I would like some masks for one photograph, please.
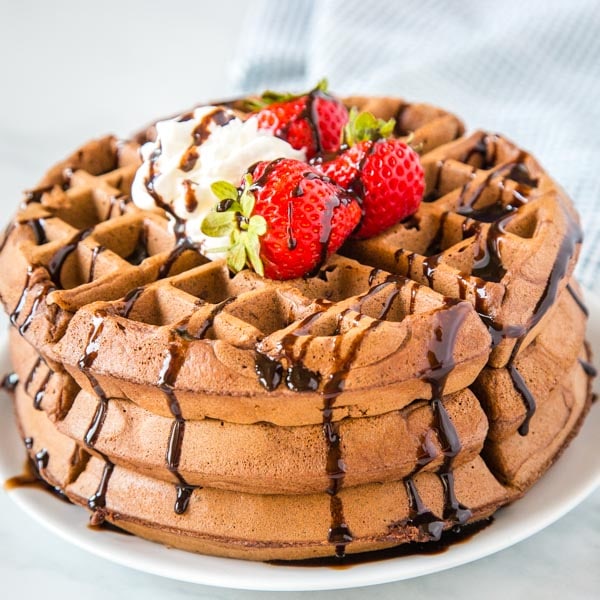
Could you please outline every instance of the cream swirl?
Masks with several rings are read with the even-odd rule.
[[[188,237],[196,242],[201,242],[205,253],[210,254],[210,248],[222,247],[228,240],[217,238],[209,238],[203,235],[200,228],[202,221],[217,201],[209,186],[216,181],[225,180],[237,185],[249,167],[259,161],[268,161],[280,158],[306,159],[304,151],[295,150],[289,143],[259,128],[255,116],[242,121],[231,111],[223,107],[205,106],[174,119],[162,121],[156,124],[157,137],[155,141],[144,144],[141,150],[143,162],[136,174],[132,187],[132,200],[140,208],[148,210],[160,205],[175,219],[185,221],[185,230]]]

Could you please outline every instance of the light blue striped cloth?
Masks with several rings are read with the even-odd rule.
[[[238,92],[256,92],[266,88],[298,90],[309,88],[325,75],[335,93],[366,93],[398,95],[413,101],[425,101],[442,106],[462,116],[470,130],[477,128],[501,132],[532,152],[574,200],[580,212],[586,237],[578,269],[578,277],[586,287],[600,292],[600,4],[595,0],[505,0],[501,2],[478,0],[445,1],[441,0],[295,0],[255,0],[240,40],[237,58],[232,67],[233,84]]]

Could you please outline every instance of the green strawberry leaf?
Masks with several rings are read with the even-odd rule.
[[[253,182],[251,174],[246,174],[244,178],[244,186],[239,201],[241,209],[241,213],[246,217],[250,217],[254,209],[255,203],[255,197],[250,188]]]
[[[252,112],[257,112],[267,106],[277,103],[287,102],[318,91],[325,93],[328,91],[328,82],[326,78],[322,78],[310,92],[297,94],[286,92],[283,93],[271,90],[267,90],[258,98],[247,98],[244,102],[244,108]]]
[[[242,240],[239,240],[231,247],[228,253],[227,259],[227,263],[230,269],[235,273],[236,273],[242,270],[246,264],[246,249],[244,244]]]
[[[233,232],[236,225],[236,217],[235,212],[230,211],[222,212],[218,212],[214,211],[207,214],[201,224],[201,232],[210,237],[222,237],[230,234]]]
[[[238,196],[238,192],[237,188],[230,183],[226,181],[218,181],[211,184],[211,190],[216,197],[221,201],[226,200],[237,200]]]
[[[257,236],[261,236],[265,234],[267,230],[267,223],[263,216],[259,215],[255,215],[250,218],[248,228],[248,232]]]
[[[222,237],[229,236],[229,246],[224,248],[211,249],[211,252],[227,252],[227,265],[235,274],[247,266],[251,268],[260,275],[264,277],[264,269],[260,256],[260,237],[267,232],[267,223],[262,215],[253,215],[256,199],[251,189],[253,182],[251,174],[247,173],[244,177],[242,186],[237,188],[227,181],[219,181],[212,184],[211,189],[218,200],[213,210],[205,216],[201,224],[201,232],[210,237]]]
[[[370,112],[358,112],[357,108],[353,107],[350,111],[349,116],[349,120],[344,129],[343,138],[343,142],[349,146],[353,146],[360,142],[369,140],[374,141],[387,138],[391,136],[395,127],[395,119],[391,119],[387,121],[378,118]]]
[[[313,90],[313,92],[316,91],[320,91],[326,93],[328,92],[328,82],[327,78],[322,78],[317,84]]]
[[[264,268],[259,255],[260,249],[260,244],[258,236],[249,231],[244,235],[242,237],[246,253],[251,266],[255,272],[264,277]]]

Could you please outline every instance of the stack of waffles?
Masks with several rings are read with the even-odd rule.
[[[286,282],[269,280],[246,269],[233,276],[223,260],[210,261],[172,227],[163,209],[141,210],[130,201],[131,183],[140,164],[139,145],[154,135],[152,127],[129,142],[107,137],[87,144],[51,170],[25,198],[0,244],[0,298],[11,320],[10,349],[15,372],[14,404],[20,433],[41,477],[72,501],[90,508],[95,524],[105,520],[142,537],[196,552],[257,560],[309,558],[367,551],[439,538],[443,531],[481,520],[526,492],[555,460],[579,428],[591,402],[590,383],[593,372],[585,339],[586,312],[572,274],[581,241],[580,226],[571,202],[533,157],[499,135],[479,132],[466,136],[458,118],[437,108],[394,99],[354,97],[345,101],[384,119],[396,117],[396,133],[420,148],[426,181],[425,199],[416,214],[373,239],[349,241],[312,276]]]

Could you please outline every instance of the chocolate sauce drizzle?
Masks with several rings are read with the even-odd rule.
[[[487,519],[463,526],[457,525],[450,529],[442,532],[440,539],[423,542],[415,542],[405,543],[381,550],[347,554],[343,557],[329,557],[306,559],[292,561],[280,560],[268,561],[268,564],[296,567],[328,567],[334,569],[347,569],[357,565],[388,560],[407,556],[427,554],[431,555],[445,553],[451,546],[463,543],[470,539],[476,534],[490,525],[494,521],[493,516]]]
[[[471,272],[472,277],[469,284],[463,276],[458,279],[460,297],[465,299],[470,282],[474,284],[475,308],[486,325],[492,337],[492,347],[497,346],[503,339],[517,339],[507,367],[515,389],[522,397],[526,410],[526,416],[518,431],[523,435],[528,434],[530,420],[535,412],[535,399],[514,363],[525,337],[540,321],[554,303],[561,283],[567,274],[569,263],[582,239],[581,229],[565,208],[561,207],[567,222],[567,229],[548,280],[531,316],[523,326],[496,322],[489,312],[485,287],[486,282],[500,282],[506,273],[501,254],[501,241],[511,220],[518,215],[519,208],[525,204],[532,189],[538,186],[538,180],[531,175],[526,165],[528,154],[521,151],[516,160],[496,166],[496,137],[483,134],[472,149],[461,160],[468,164],[473,156],[480,155],[482,163],[478,168],[492,169],[485,178],[474,189],[470,181],[463,186],[455,212],[468,218],[463,224],[463,237],[478,236],[478,246]],[[504,205],[500,197],[497,202],[482,208],[476,208],[476,204],[493,179],[499,177],[514,181],[518,184],[513,191],[510,203]],[[432,287],[442,251],[441,243],[445,221],[442,217],[437,234],[428,251],[435,253],[423,260],[423,275]],[[406,256],[408,264],[407,271],[410,276],[414,255],[407,255],[400,249],[395,256],[397,262],[402,254]],[[583,312],[587,315],[587,309],[568,284],[569,291]],[[443,163],[438,165],[438,180],[435,187],[439,186]],[[483,223],[490,223],[487,233],[483,235]],[[503,180],[497,184],[503,188]]]
[[[4,376],[0,383],[0,389],[2,389],[9,393],[14,392],[19,382],[19,379],[16,373],[12,372]]]
[[[567,284],[566,288],[569,293],[572,297],[585,317],[589,317],[589,311],[582,298],[578,295],[570,284]]]
[[[328,376],[324,383],[322,391],[323,403],[323,430],[327,447],[326,471],[330,482],[327,492],[330,496],[330,505],[331,523],[328,536],[328,542],[335,545],[335,552],[337,557],[344,557],[347,543],[352,542],[353,537],[345,519],[342,500],[338,494],[342,487],[346,471],[346,467],[342,454],[340,427],[340,422],[333,419],[335,402],[344,390],[346,378],[356,357],[357,352],[366,334],[378,326],[379,321],[374,321],[369,325],[361,330],[354,338],[345,353],[341,353],[341,344],[343,337],[336,332],[337,336],[335,340],[334,353],[336,363],[334,372]],[[338,330],[347,312],[345,310],[339,317]],[[363,315],[357,314],[355,324],[356,326]]]
[[[595,378],[598,374],[598,372],[596,368],[590,363],[580,358],[579,363],[587,376],[591,378]]]
[[[171,428],[165,457],[167,468],[175,477],[179,481],[176,485],[176,500],[174,506],[175,514],[184,514],[188,508],[191,497],[195,489],[199,490],[200,486],[189,484],[179,470],[186,424],[175,390],[176,381],[180,371],[183,366],[190,343],[195,340],[203,339],[212,325],[216,316],[235,298],[228,298],[215,306],[195,334],[191,334],[188,328],[190,317],[183,320],[174,327],[169,333],[169,342],[159,375],[157,385],[164,394],[167,400],[169,409],[174,419]],[[134,293],[129,301],[130,306],[137,296]]]
[[[71,503],[61,488],[52,485],[45,480],[40,472],[47,467],[49,459],[49,455],[46,449],[42,449],[32,457],[28,456],[23,468],[23,472],[19,475],[9,478],[4,484],[4,489],[8,491],[23,488],[34,488],[51,493],[55,497],[70,504]],[[23,440],[27,450],[33,449],[33,438],[28,437]]]
[[[98,401],[95,413],[83,439],[87,447],[92,449],[104,459],[105,463],[103,471],[97,490],[88,500],[88,507],[97,514],[92,517],[97,521],[104,518],[103,510],[106,506],[106,496],[110,479],[114,470],[114,465],[108,456],[96,449],[95,446],[106,417],[109,399],[96,378],[90,371],[98,355],[100,344],[100,337],[104,328],[105,319],[108,315],[107,310],[99,310],[94,314],[85,349],[78,362],[78,367],[87,378],[95,394]]]
[[[54,285],[48,280],[41,280],[39,287],[32,303],[28,314],[20,325],[18,322],[28,299],[31,289],[33,289],[32,281],[33,273],[33,267],[29,267],[27,271],[26,279],[20,296],[13,310],[9,316],[11,324],[16,327],[20,334],[24,336],[31,324],[40,304],[51,291],[55,289]]]
[[[92,282],[94,279],[96,264],[99,254],[106,250],[105,246],[97,245],[93,250],[91,255],[89,271],[88,276],[88,282]]]
[[[88,228],[90,229],[83,230],[74,235],[70,242],[59,249],[49,261],[47,269],[53,283],[59,288],[61,287],[61,273],[63,265],[67,259],[76,249],[79,243],[87,237],[93,232],[93,228]]]
[[[431,445],[424,444],[425,456],[420,459],[416,470],[406,481],[406,485],[411,513],[406,523],[417,527],[431,539],[438,540],[444,528],[444,521],[451,521],[460,525],[465,524],[472,515],[471,511],[457,500],[454,489],[453,462],[462,447],[458,434],[442,401],[447,378],[455,366],[454,353],[458,332],[471,310],[471,305],[465,301],[443,307],[437,314],[438,324],[434,331],[434,336],[430,341],[427,356],[430,367],[422,376],[423,380],[431,386],[432,398],[430,403],[436,424],[435,429],[438,435],[444,456],[444,462],[438,474],[444,487],[445,498],[443,516],[437,517],[423,504],[413,480],[414,475],[434,458]]]
[[[167,350],[159,376],[157,384],[166,396],[170,411],[174,418],[172,425],[165,458],[168,470],[176,477],[179,482],[176,487],[177,495],[174,509],[177,514],[182,514],[187,510],[194,486],[189,485],[179,472],[179,466],[186,423],[182,413],[180,405],[174,390],[176,379],[184,363],[189,341],[179,335],[175,329],[170,334],[170,338]]]

